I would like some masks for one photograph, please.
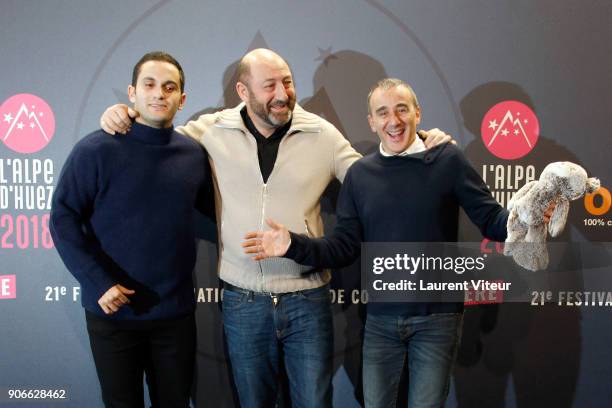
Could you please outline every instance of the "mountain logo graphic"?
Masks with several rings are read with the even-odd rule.
[[[17,94],[7,99],[0,107],[0,139],[7,147],[16,152],[21,153],[33,153],[41,150],[50,142],[53,137],[55,130],[55,120],[53,112],[48,104],[41,98],[35,95],[29,94]]]
[[[484,116],[481,126],[481,136],[484,143],[488,150],[494,155],[499,158],[509,160],[517,159],[522,157],[529,153],[535,146],[539,137],[539,122],[534,112],[526,105],[517,101],[504,101],[493,106]]]

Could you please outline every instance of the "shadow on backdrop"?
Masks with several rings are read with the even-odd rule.
[[[383,65],[377,60],[365,54],[350,50],[342,50],[326,56],[317,67],[313,79],[314,96],[301,100],[300,104],[307,110],[324,118],[333,124],[351,143],[354,148],[365,156],[377,149],[378,137],[370,131],[367,122],[367,95],[372,85],[387,75]],[[334,376],[345,375],[339,370],[344,370],[354,389],[355,400],[363,407],[361,360],[361,353],[363,330],[365,319],[365,306],[362,302],[360,275],[360,261],[358,258],[352,265],[333,271],[331,285],[335,292],[334,314],[335,342]],[[327,189],[321,201],[321,210],[324,221],[326,233],[331,233],[335,224],[335,211],[340,183],[335,179]],[[343,398],[335,392],[334,401],[338,404]]]
[[[517,407],[572,407],[578,378],[581,353],[581,313],[579,308],[569,308],[548,304],[544,306],[533,306],[522,303],[497,304],[466,307],[463,333],[454,375],[457,402],[459,407],[506,407],[506,401],[515,401]],[[529,96],[519,85],[507,82],[491,82],[476,87],[460,101],[460,107],[465,126],[475,137],[464,152],[477,171],[482,175],[484,165],[535,165],[536,179],[547,163],[555,161],[571,161],[582,165],[572,153],[541,133],[534,149],[524,157],[516,160],[508,161],[496,158],[485,147],[480,136],[481,121],[489,109],[497,103],[508,100],[515,100],[524,103],[537,113],[534,103]],[[537,272],[554,274],[564,272],[570,282],[560,282],[581,288],[580,254],[568,250],[561,259],[553,260],[547,271]],[[571,241],[570,236],[578,222],[580,199],[573,202],[565,232],[555,241]],[[479,241],[483,238],[463,213],[460,229],[460,239],[464,241]],[[506,397],[510,387],[514,388],[514,395]],[[500,268],[509,259],[498,259]],[[491,181],[487,180],[492,190]]]

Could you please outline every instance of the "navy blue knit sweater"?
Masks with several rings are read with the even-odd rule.
[[[193,214],[194,207],[208,209],[212,200],[207,153],[195,142],[175,132],[173,128],[155,129],[135,122],[127,136],[111,136],[100,130],[88,135],[76,144],[65,164],[53,198],[50,227],[55,246],[68,269],[81,284],[83,308],[98,315],[105,316],[97,301],[111,287],[120,284],[137,292],[130,296],[131,302],[108,318],[116,320],[160,320],[181,317],[193,312],[195,305],[192,276],[196,255],[196,247]]]
[[[311,239],[291,233],[292,243],[286,256],[306,265],[336,268],[350,264],[360,255],[360,242],[457,242],[459,206],[463,208],[472,221],[479,227],[483,235],[497,241],[505,241],[508,212],[497,203],[480,177],[468,162],[461,151],[452,144],[443,144],[421,153],[405,156],[386,157],[377,152],[367,156],[352,165],[345,178],[337,204],[337,226],[331,235],[317,239]],[[370,303],[368,307],[368,313],[406,315],[425,315],[433,313],[462,311],[462,303]]]

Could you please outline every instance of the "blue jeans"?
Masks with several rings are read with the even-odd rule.
[[[461,334],[463,313],[449,313],[423,316],[403,317],[368,314],[365,328],[363,350],[363,384],[365,404],[366,408],[395,407],[400,379],[405,362],[408,361],[408,404],[410,408],[443,407],[448,394],[451,372]]]
[[[223,315],[224,327],[234,379],[242,408],[257,407],[274,407],[277,399],[278,389],[278,377],[280,364],[284,363],[289,383],[289,390],[293,408],[310,407],[323,408],[332,406],[332,384],[333,333],[331,303],[329,285],[318,288],[279,295],[276,299],[276,305],[272,296],[241,290],[225,289],[223,297]]]

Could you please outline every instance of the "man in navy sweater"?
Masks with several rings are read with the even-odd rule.
[[[195,352],[195,304],[192,275],[196,257],[196,243],[192,216],[194,207],[208,211],[212,192],[206,152],[197,143],[174,132],[172,120],[185,101],[183,69],[172,56],[161,52],[145,54],[134,68],[128,95],[140,115],[130,130],[131,137],[110,137],[101,130],[91,133],[76,144],[65,164],[53,200],[51,215],[51,233],[62,260],[81,285],[88,333],[106,407],[143,407],[143,376],[145,372],[151,401],[154,407],[188,407],[192,382]]]
[[[415,94],[409,85],[397,79],[383,79],[373,88],[368,97],[369,114],[368,119],[371,130],[378,134],[381,142],[379,151],[356,162],[348,171],[341,190],[337,207],[337,226],[332,234],[323,238],[313,239],[290,232],[282,225],[268,219],[271,230],[247,233],[243,247],[258,260],[273,256],[284,256],[306,265],[337,268],[352,263],[359,255],[361,242],[453,242],[457,240],[459,205],[487,238],[499,241],[505,241],[508,212],[497,203],[482,180],[457,147],[447,143],[427,150],[415,132],[420,120],[420,108]],[[401,373],[407,358],[409,374],[409,404],[410,408],[443,406],[448,393],[450,374],[461,331],[463,303],[372,303],[368,305],[363,350],[363,385],[366,407],[389,407],[395,405]]]

